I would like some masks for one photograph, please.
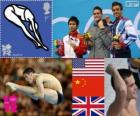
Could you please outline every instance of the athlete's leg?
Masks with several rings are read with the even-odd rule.
[[[28,31],[20,19],[14,14],[14,10],[12,6],[10,6],[6,8],[4,12],[6,18],[13,23],[21,28],[22,28],[23,31],[28,38],[30,38],[30,40],[34,42],[37,46],[41,46],[40,45],[34,38],[33,36],[32,38],[32,36]]]
[[[39,99],[38,96],[36,96],[33,94],[37,92],[37,89],[32,87],[19,85],[11,82],[7,82],[6,85],[10,87],[12,90],[13,91],[21,92],[22,93],[30,97],[35,100],[38,100]]]
[[[42,48],[46,50],[48,50],[48,48],[44,45],[41,37],[39,33],[35,27],[35,21],[33,20],[29,23],[31,23],[31,26],[35,35],[36,39],[41,45]]]
[[[18,93],[18,91],[23,93],[28,96],[36,100],[39,99],[41,99],[40,96],[37,96],[38,91],[36,91],[38,90],[32,87],[19,85],[11,82],[7,82],[6,85],[10,87],[12,87],[10,88],[14,91],[17,91]],[[57,91],[52,89],[46,88],[45,87],[44,101],[45,101],[52,104],[57,104],[58,103],[59,97],[57,96],[59,96]]]
[[[57,104],[58,100],[58,95],[56,91],[52,89],[46,88],[45,87],[45,91],[44,100],[49,103],[53,104]]]
[[[37,42],[41,44],[41,47],[47,50],[48,48],[45,46],[44,45],[41,37],[38,31],[38,25],[36,26],[35,20],[33,15],[31,11],[28,9],[26,9],[25,13],[25,17],[27,21],[29,21],[31,29],[31,32],[32,30],[35,36],[34,40],[35,38]]]
[[[19,85],[11,82],[7,82],[6,85],[12,87],[10,88],[14,91],[19,91],[17,90],[22,91],[28,93],[29,93],[33,94],[37,92],[37,90],[36,89],[32,87]]]

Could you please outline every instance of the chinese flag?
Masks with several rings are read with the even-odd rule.
[[[78,76],[72,78],[72,84],[73,90],[72,92],[73,96],[104,96],[104,78],[102,77],[96,77],[98,78],[94,77],[76,77]]]

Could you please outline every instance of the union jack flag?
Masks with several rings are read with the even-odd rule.
[[[104,116],[104,97],[79,97],[73,96],[72,101],[72,116]]]

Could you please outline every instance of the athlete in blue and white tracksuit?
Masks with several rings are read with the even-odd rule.
[[[138,36],[131,21],[132,20],[130,20],[126,18],[121,17],[120,19],[117,19],[113,22],[112,31],[113,36],[118,35],[116,34],[120,35],[119,41],[122,45],[123,43],[122,47],[118,48],[120,49],[114,49],[113,47],[112,51],[113,57],[118,58],[130,58],[131,56],[131,52],[129,46],[132,42],[135,42],[138,38]]]
[[[113,2],[112,4],[112,8],[113,14],[114,15],[116,19],[113,23],[112,28],[112,32],[113,38],[111,50],[112,54],[114,58],[130,58],[131,56],[131,52],[129,46],[131,43],[136,42],[138,45],[137,41],[138,40],[138,36],[134,27],[131,21],[131,20],[128,19],[123,17],[122,13],[123,9],[123,7],[121,3],[117,2]],[[140,46],[139,44],[138,46]]]

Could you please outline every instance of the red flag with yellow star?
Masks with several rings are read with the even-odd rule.
[[[104,78],[99,77],[101,78],[86,77],[73,77],[72,82],[73,91],[71,92],[73,92],[73,96],[104,96]]]

